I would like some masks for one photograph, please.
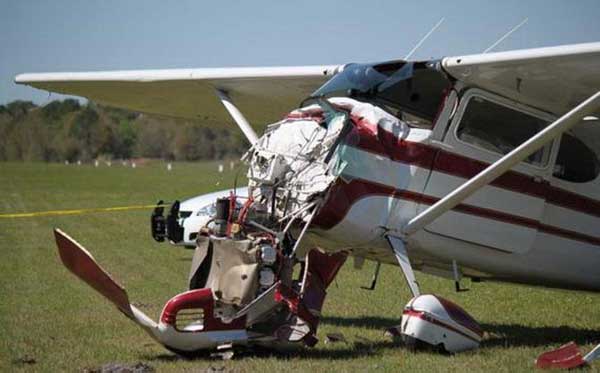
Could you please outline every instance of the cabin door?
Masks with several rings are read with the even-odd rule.
[[[531,249],[536,238],[539,222],[543,215],[545,200],[551,145],[548,145],[491,184],[483,188],[452,210],[447,212],[424,229],[428,232],[488,247],[492,249],[513,253],[524,253]],[[544,115],[476,89],[470,89],[462,98],[434,162],[431,176],[425,188],[421,211],[456,188],[545,127],[552,120]]]

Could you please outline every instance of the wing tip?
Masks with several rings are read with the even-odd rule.
[[[14,83],[17,84],[26,84],[28,80],[26,79],[28,74],[19,74],[14,77]]]
[[[20,73],[22,74],[17,74],[14,78],[14,83],[16,84],[27,85],[32,85],[33,83],[46,80],[40,73]]]

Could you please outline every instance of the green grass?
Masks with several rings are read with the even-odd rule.
[[[192,360],[180,359],[153,341],[105,300],[63,268],[57,254],[52,235],[52,227],[60,227],[88,248],[102,265],[129,290],[130,299],[156,319],[164,303],[176,293],[186,290],[186,277],[192,252],[154,242],[149,235],[149,210],[80,215],[13,219],[0,219],[0,370],[78,371],[113,362],[134,363],[142,361],[161,371],[203,371],[210,367],[240,372],[269,371],[450,371],[531,371],[536,355],[548,349],[575,339],[586,351],[600,341],[600,309],[597,296],[588,293],[560,291],[492,283],[467,283],[470,292],[454,293],[452,282],[417,273],[422,289],[455,300],[475,317],[490,335],[479,350],[453,356],[408,352],[383,336],[384,328],[398,323],[402,308],[410,297],[398,268],[383,265],[380,281],[375,292],[359,289],[370,281],[372,264],[367,263],[362,271],[355,271],[349,260],[330,289],[318,335],[322,341],[327,333],[341,332],[349,343],[325,344],[321,341],[315,348],[288,355],[241,355],[228,362],[204,358]],[[215,163],[177,163],[169,174],[162,162],[155,162],[133,169],[120,166],[102,167],[50,164],[0,163],[0,214],[4,213],[149,204],[161,199],[173,200],[228,187],[233,181],[234,173],[228,170],[220,176]]]

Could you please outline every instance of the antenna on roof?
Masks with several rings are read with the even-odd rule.
[[[509,36],[516,31],[528,21],[528,18],[525,18],[523,21],[514,27],[489,47],[485,50],[484,49],[483,54],[490,52],[493,49]]]
[[[442,17],[433,28],[429,30],[429,31],[412,49],[404,58],[404,60],[408,60],[429,37],[443,22],[445,18],[443,17]]]

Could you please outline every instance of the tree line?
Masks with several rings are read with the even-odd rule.
[[[88,161],[94,159],[158,158],[168,160],[189,161],[238,157],[247,149],[248,144],[236,128],[216,128],[204,126],[198,121],[168,118],[98,105],[91,102],[83,104],[74,99],[54,100],[43,106],[38,106],[29,101],[16,100],[0,107],[0,161],[18,160],[27,161]]]

